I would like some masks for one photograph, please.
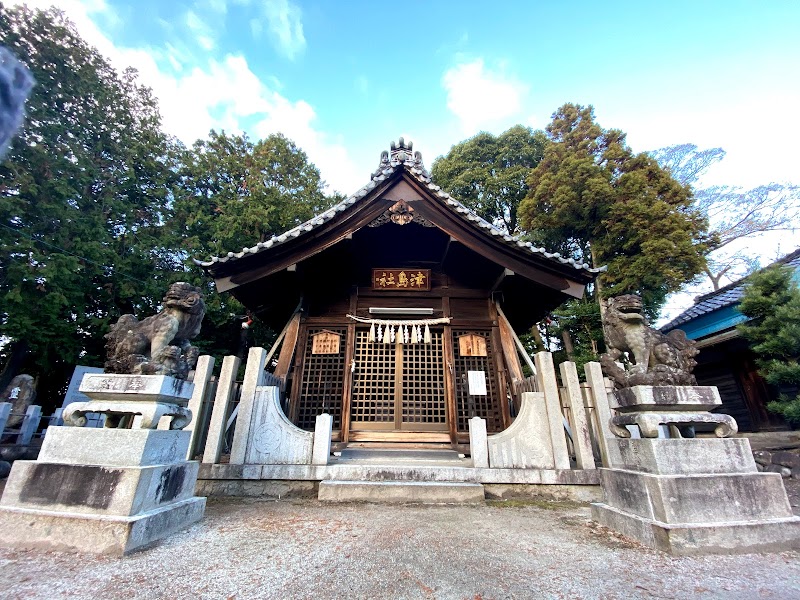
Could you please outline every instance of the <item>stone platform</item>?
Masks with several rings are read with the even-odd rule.
[[[758,472],[747,439],[644,439],[609,439],[613,468],[600,470],[604,501],[592,505],[592,516],[598,522],[654,548],[677,555],[713,553],[736,553],[781,550],[800,547],[800,518],[794,517],[780,475]]]
[[[96,553],[122,555],[142,547],[200,519],[204,512],[205,498],[194,497],[199,463],[184,461],[191,432],[141,429],[87,429],[75,427],[51,427],[46,435],[38,461],[16,461],[0,500],[0,544],[30,548],[69,549]]]
[[[484,487],[480,484],[472,483],[404,481],[322,481],[319,485],[318,500],[328,502],[368,502],[391,503],[445,504],[483,503],[484,499]]]

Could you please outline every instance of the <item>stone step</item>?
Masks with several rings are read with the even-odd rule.
[[[459,504],[482,503],[485,498],[483,485],[475,483],[400,481],[347,481],[327,480],[320,482],[318,500],[328,502],[366,502],[389,503],[446,504]]]
[[[340,455],[333,462],[340,464],[367,464],[404,465],[422,464],[460,466],[471,466],[470,461],[460,457],[458,453],[452,450],[406,450],[384,449],[352,449],[348,448],[341,451]]]

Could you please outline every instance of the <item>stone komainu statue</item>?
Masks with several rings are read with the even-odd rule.
[[[148,317],[139,322],[133,314],[122,315],[106,336],[107,361],[105,365],[105,373],[119,373],[174,376],[179,379],[186,379],[189,370],[195,367],[200,352],[188,342],[199,334],[202,320],[205,314],[205,306],[200,289],[187,283],[180,282],[171,285],[163,301],[163,309],[156,315]]]
[[[613,380],[617,387],[629,387],[637,385],[665,386],[670,385],[697,385],[692,370],[697,363],[694,359],[698,352],[694,341],[688,339],[683,330],[674,330],[665,335],[651,327],[642,311],[642,301],[638,295],[622,295],[609,300],[603,319],[603,330],[608,350],[600,359],[604,373]]]

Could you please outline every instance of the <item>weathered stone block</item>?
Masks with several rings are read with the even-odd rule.
[[[49,511],[100,515],[131,516],[160,508],[166,505],[185,500],[193,495],[199,464],[194,462],[142,467],[118,467],[48,463],[35,461],[16,461],[5,487],[0,506],[35,509]]]
[[[781,551],[800,548],[800,518],[796,517],[731,523],[670,524],[630,514],[610,506],[592,503],[592,519],[649,547],[675,555],[724,554]]]
[[[772,456],[772,463],[790,468],[794,471],[796,470],[800,471],[800,454],[795,452],[783,451],[777,451]]]
[[[708,438],[682,439],[658,439],[648,438],[634,439],[618,438],[608,440],[608,445],[614,447],[612,468],[662,475],[683,475],[726,473],[753,473],[757,471],[748,440],[743,438],[712,439]]]
[[[772,453],[763,449],[758,451],[754,451],[753,454],[755,462],[761,465],[768,465],[772,463]]]
[[[54,463],[113,466],[117,467],[162,465],[181,462],[185,460],[191,433],[190,431],[180,431],[137,429],[83,428],[59,426],[48,428],[39,456],[41,462]]]
[[[611,408],[616,408],[619,412],[640,411],[705,411],[720,405],[721,401],[718,390],[715,386],[649,386],[642,385],[616,390],[608,397],[613,404]]]
[[[62,551],[74,551],[121,556],[145,547],[160,539],[168,536],[200,520],[204,513],[206,498],[193,497],[145,513],[132,516],[103,516],[4,506],[0,506],[0,545],[20,548]]]
[[[183,380],[164,375],[100,374],[86,374],[80,384],[79,391],[84,394],[92,400],[115,401],[158,402],[176,404],[185,406],[191,398],[194,385]]]
[[[490,465],[489,459],[488,440],[485,420],[476,416],[469,420],[470,451],[474,468],[488,468]]]
[[[719,523],[792,517],[791,507],[779,476],[765,473],[676,476],[654,475],[614,469],[601,469],[601,483],[604,494],[604,503],[625,512],[667,523]]]
[[[774,473],[778,474],[783,478],[789,478],[792,474],[792,470],[787,467],[775,464],[765,465],[764,471],[770,473]]]

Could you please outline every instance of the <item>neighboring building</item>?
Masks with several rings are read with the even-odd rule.
[[[740,336],[736,326],[748,319],[737,308],[742,297],[746,277],[720,289],[696,298],[695,304],[660,329],[664,332],[679,328],[685,331],[688,338],[695,340],[700,351],[696,358],[698,362],[695,373],[699,385],[716,385],[719,389],[723,404],[720,411],[733,416],[737,421],[741,431],[754,431],[784,429],[788,427],[782,418],[767,410],[766,405],[774,396],[764,380],[758,375],[754,356],[747,341]],[[800,270],[800,248],[773,264],[788,264]]]
[[[520,241],[492,226],[433,184],[419,154],[401,140],[382,156],[369,184],[341,203],[289,231],[250,248],[199,263],[215,280],[218,292],[229,292],[276,331],[284,327],[285,337],[274,373],[286,383],[289,418],[298,426],[312,431],[316,416],[324,411],[332,415],[335,442],[408,442],[468,444],[468,419],[476,415],[485,419],[489,433],[508,428],[522,375],[514,331],[525,331],[566,299],[579,298],[598,271]]]

